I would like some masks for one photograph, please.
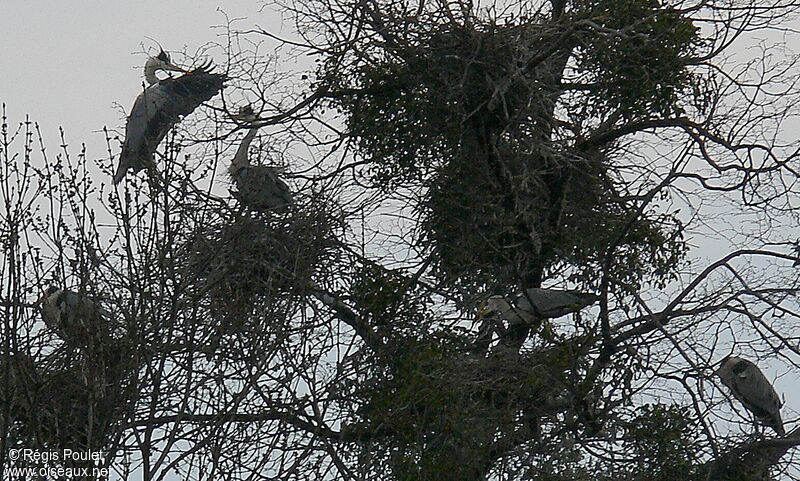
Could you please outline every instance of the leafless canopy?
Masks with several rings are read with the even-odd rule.
[[[131,176],[114,189],[109,177],[120,148],[109,131],[106,157],[71,147],[62,135],[60,151],[50,152],[33,122],[4,119],[0,141],[0,208],[2,344],[0,351],[0,471],[10,467],[9,448],[103,450],[106,464],[122,479],[262,480],[346,479],[459,480],[740,480],[799,476],[791,464],[799,438],[788,375],[800,367],[797,250],[799,144],[792,134],[798,106],[798,61],[781,41],[791,38],[795,2],[615,0],[480,3],[463,0],[285,0],[277,5],[297,27],[287,37],[230,23],[224,41],[185,55],[186,64],[213,56],[229,81],[222,95],[183,119],[159,147],[153,173]],[[754,434],[746,413],[721,390],[711,372],[730,353],[754,361],[787,399],[782,412],[787,435],[774,439]],[[32,303],[48,284],[71,289],[107,311],[108,335],[96,342],[73,343],[46,329]],[[294,201],[285,210],[251,210],[231,196],[225,174],[243,135],[251,130],[248,160],[254,165],[280,166]],[[488,299],[514,299],[533,288],[586,293],[587,302],[562,317],[483,315]],[[261,114],[248,124],[232,114],[245,104]],[[280,60],[310,58],[316,62],[308,70]]]

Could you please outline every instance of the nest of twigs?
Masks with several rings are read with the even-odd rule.
[[[132,394],[132,375],[136,369],[131,347],[122,341],[93,349],[91,354],[65,346],[38,360],[24,352],[0,357],[0,385],[8,386],[8,390],[0,390],[0,402],[11,407],[8,424],[12,433],[11,443],[39,449],[98,449],[104,446],[115,424],[121,422],[127,403],[123,400]]]
[[[270,215],[236,215],[230,218],[222,218],[199,231],[188,243],[186,266],[190,275],[197,280],[197,292],[206,300],[214,318],[222,321],[229,327],[242,327],[255,310],[266,305],[276,308],[297,293],[307,290],[316,267],[326,259],[334,244],[330,219],[325,209],[307,209],[284,216]]]

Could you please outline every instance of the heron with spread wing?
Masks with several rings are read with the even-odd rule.
[[[189,115],[202,103],[209,100],[221,90],[226,79],[225,75],[213,73],[210,63],[190,71],[174,65],[171,61],[169,55],[162,50],[157,56],[148,58],[144,68],[145,79],[149,85],[136,99],[126,124],[126,134],[113,183],[118,184],[125,176],[128,171],[135,173],[143,169],[154,165],[154,153],[160,143],[181,116]],[[158,70],[184,72],[180,77],[160,80],[156,75]]]

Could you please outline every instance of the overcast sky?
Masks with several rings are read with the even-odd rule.
[[[146,58],[142,50],[157,48],[154,38],[168,51],[194,50],[208,42],[221,40],[222,31],[213,27],[225,24],[225,16],[217,10],[222,9],[230,18],[245,18],[237,25],[242,28],[258,24],[275,33],[291,30],[281,26],[280,13],[270,10],[259,12],[260,3],[252,0],[218,1],[197,0],[141,1],[80,1],[4,0],[0,8],[0,102],[5,103],[12,126],[23,120],[26,114],[41,125],[47,148],[52,151],[58,147],[58,127],[63,126],[68,141],[75,152],[83,142],[87,145],[89,160],[105,156],[104,126],[114,129],[123,129],[124,119],[115,104],[130,108],[142,88],[142,67]],[[788,404],[795,409],[800,405],[791,397],[793,389],[789,377],[779,380],[778,391],[790,400]],[[770,378],[787,371],[768,368]],[[794,412],[785,412],[785,418],[794,419]]]
[[[77,147],[82,141],[87,144],[90,159],[104,155],[105,145],[102,127],[122,128],[125,120],[114,106],[117,102],[129,110],[142,88],[142,67],[146,59],[142,48],[158,48],[148,37],[156,40],[168,51],[181,51],[185,46],[190,53],[207,42],[221,40],[222,31],[212,27],[224,24],[225,18],[218,8],[232,18],[245,17],[238,26],[258,24],[278,32],[281,28],[279,14],[258,12],[259,3],[251,0],[219,1],[196,0],[144,1],[16,1],[3,1],[0,11],[0,101],[5,103],[11,124],[19,123],[27,113],[41,125],[47,144],[52,148],[58,144],[58,126],[63,126],[70,144]]]

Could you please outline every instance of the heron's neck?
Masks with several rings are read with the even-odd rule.
[[[159,80],[156,75],[156,72],[159,68],[159,66],[153,62],[148,61],[145,65],[144,70],[144,75],[146,80],[149,85],[153,85],[159,82]]]
[[[242,140],[231,163],[231,170],[233,171],[250,166],[249,155],[249,147],[256,135],[259,128],[251,128]]]

